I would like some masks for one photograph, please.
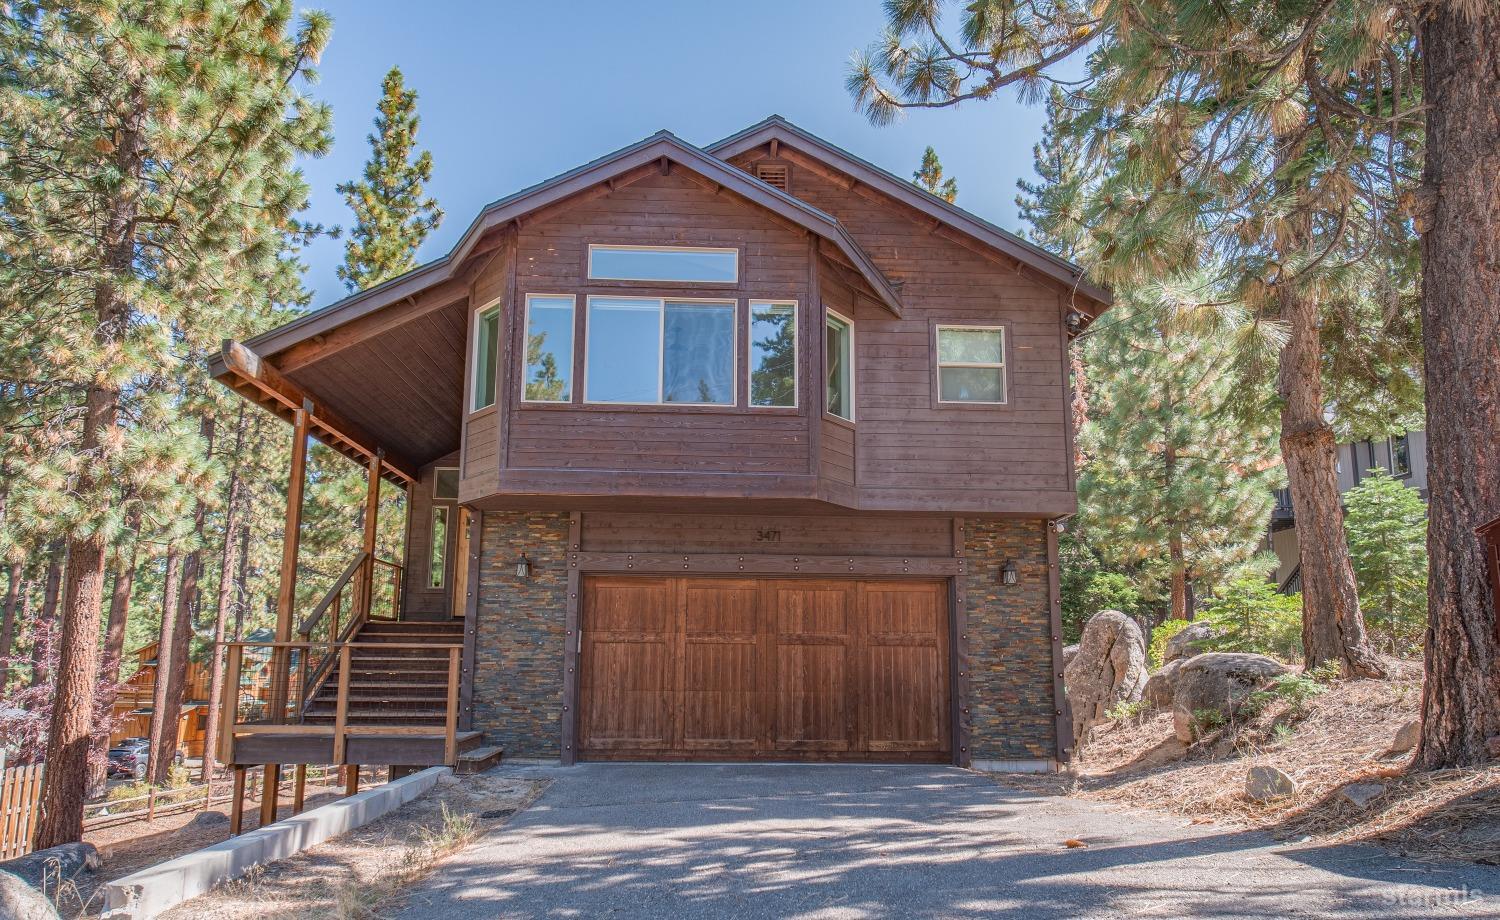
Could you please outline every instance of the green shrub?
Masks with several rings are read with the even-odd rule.
[[[1204,733],[1219,729],[1226,724],[1226,715],[1217,709],[1211,708],[1200,708],[1192,710],[1192,715],[1194,720]]]
[[[1288,661],[1301,659],[1302,598],[1300,594],[1285,595],[1278,593],[1273,584],[1256,575],[1246,575],[1219,588],[1204,609],[1200,618],[1216,631],[1215,649],[1221,651],[1258,653]]]
[[[1307,703],[1313,698],[1327,691],[1327,687],[1308,674],[1287,673],[1274,678],[1265,688],[1252,692],[1246,700],[1242,711],[1246,718],[1252,718],[1277,701],[1286,702],[1292,715],[1299,716],[1305,712]]]
[[[1138,700],[1136,701],[1121,701],[1105,712],[1105,718],[1115,721],[1121,722],[1138,718],[1150,706],[1146,700]]]
[[[1141,603],[1140,593],[1128,576],[1114,572],[1092,571],[1074,577],[1071,584],[1063,585],[1064,630],[1066,642],[1077,642],[1089,618],[1102,610],[1115,609],[1129,615],[1138,614]]]
[[[1165,655],[1168,642],[1177,634],[1191,624],[1188,620],[1168,619],[1151,630],[1148,652],[1148,664],[1151,670],[1159,669],[1164,662]]]

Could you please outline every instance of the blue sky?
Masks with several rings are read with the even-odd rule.
[[[448,216],[418,254],[423,261],[444,254],[484,204],[665,128],[696,144],[706,144],[775,113],[903,177],[916,169],[925,145],[934,144],[948,174],[958,178],[959,204],[1007,228],[1018,229],[1014,201],[1016,178],[1031,175],[1031,147],[1041,133],[1042,109],[1022,105],[1009,96],[957,109],[913,112],[893,127],[874,128],[853,108],[842,84],[849,54],[877,37],[882,21],[880,0],[762,0],[744,5],[706,0],[498,2],[331,0],[313,5],[334,16],[334,34],[313,93],[334,107],[335,147],[329,156],[302,164],[313,189],[310,219],[347,226],[351,215],[333,188],[362,170],[381,79],[396,64],[419,95],[420,144],[435,156],[434,176],[429,188]],[[342,257],[343,241],[321,240],[304,254],[316,307],[345,293],[334,272]]]

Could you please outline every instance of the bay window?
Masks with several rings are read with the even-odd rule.
[[[591,403],[721,405],[734,405],[735,303],[726,301],[601,296],[588,298],[585,361],[585,401]]]
[[[750,405],[758,407],[795,407],[797,403],[797,352],[796,303],[751,301],[749,333]]]
[[[829,414],[852,422],[854,418],[853,326],[850,321],[830,311],[826,316],[826,365],[827,389],[826,410]]]
[[[574,301],[572,296],[528,295],[526,299],[526,364],[523,393],[523,400],[537,402],[569,402],[572,398],[571,376],[573,367]]]

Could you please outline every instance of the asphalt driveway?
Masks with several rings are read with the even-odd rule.
[[[1404,860],[1372,847],[1289,847],[1261,834],[1195,826],[1168,817],[1025,793],[957,768],[911,766],[598,764],[563,768],[502,767],[555,780],[533,808],[440,865],[404,906],[405,919],[661,917],[674,918],[878,918],[991,916],[1037,918],[1397,918],[1500,917],[1500,868]],[[1088,842],[1088,848],[1065,848],[1070,837]]]

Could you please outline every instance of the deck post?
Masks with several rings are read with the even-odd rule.
[[[281,775],[281,764],[265,764],[263,768],[263,792],[260,804],[260,819],[258,827],[264,827],[276,821],[279,802],[279,786]]]
[[[237,836],[242,832],[244,803],[246,788],[246,768],[236,764],[233,768],[233,786],[231,794],[230,835]]]
[[[363,542],[363,547],[366,557],[358,591],[359,605],[358,617],[360,621],[368,620],[372,608],[379,504],[384,450],[378,450],[369,462],[367,492],[365,504]]]
[[[305,798],[305,789],[307,777],[307,764],[300,763],[296,765],[295,774],[293,800],[293,815],[300,814],[303,810]]]
[[[457,755],[456,732],[459,715],[459,707],[461,672],[461,647],[455,646],[449,649],[449,662],[446,707],[444,761],[447,766],[457,767]]]
[[[345,796],[352,796],[358,793],[359,781],[359,765],[355,764],[348,764],[344,766],[345,774]]]
[[[300,546],[300,528],[306,476],[306,465],[311,413],[309,404],[305,403],[294,414],[294,429],[285,518],[283,550],[277,599],[276,643],[291,642],[296,598],[296,575]],[[274,725],[285,722],[289,679],[289,650],[278,645],[273,650],[271,658],[270,718]],[[262,826],[275,821],[279,765],[266,765],[264,777],[264,790],[261,809]]]

